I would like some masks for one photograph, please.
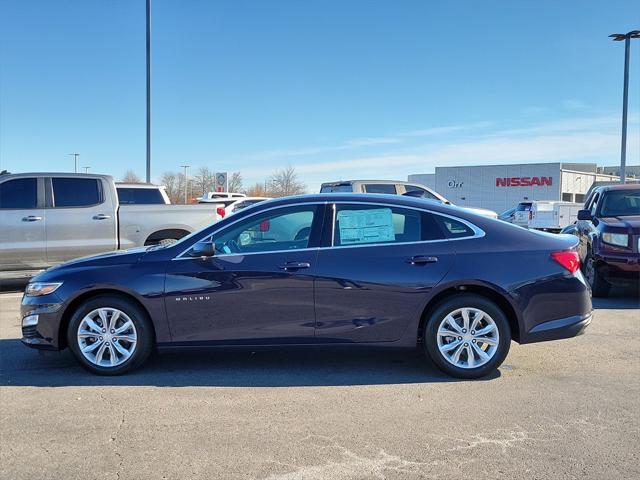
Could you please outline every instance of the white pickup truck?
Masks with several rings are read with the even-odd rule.
[[[106,175],[58,173],[0,174],[0,279],[27,277],[42,269],[77,257],[120,249],[171,242],[220,219],[216,204],[200,205],[120,204],[113,179]]]

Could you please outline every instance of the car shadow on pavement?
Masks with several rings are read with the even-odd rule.
[[[592,301],[594,309],[640,309],[640,290],[633,288],[612,288],[608,297],[606,298],[592,298]]]
[[[461,381],[442,373],[418,351],[349,350],[341,349],[287,349],[283,348],[258,350],[244,349],[174,349],[155,354],[140,368],[126,375],[113,377],[97,376],[83,370],[75,361],[69,351],[39,353],[24,347],[18,339],[2,339],[0,343],[0,386],[60,387],[65,386],[147,386],[170,387],[282,387],[337,386],[428,383]],[[497,372],[481,380],[491,380],[499,377],[501,373]]]

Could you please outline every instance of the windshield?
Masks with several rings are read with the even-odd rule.
[[[615,190],[606,192],[603,198],[600,210],[600,216],[606,217],[636,216],[640,215],[640,189],[636,190]]]
[[[525,211],[529,211],[531,208],[531,203],[520,203],[515,210],[520,212]]]
[[[352,185],[347,183],[343,184],[331,185],[322,185],[320,193],[331,193],[348,192],[352,192],[353,190]]]

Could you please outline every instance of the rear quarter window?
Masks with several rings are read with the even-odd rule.
[[[447,238],[463,238],[475,236],[475,231],[469,226],[467,224],[455,219],[448,217],[444,217],[439,215],[435,215],[435,220],[440,226]]]

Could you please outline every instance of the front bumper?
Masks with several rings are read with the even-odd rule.
[[[29,347],[44,350],[60,350],[59,331],[63,308],[63,304],[59,298],[54,294],[49,295],[37,297],[29,297],[23,296],[21,306],[21,322],[26,317],[31,317],[37,315],[38,320],[36,325],[22,326],[22,343]]]
[[[530,343],[539,342],[569,338],[583,334],[586,328],[590,323],[592,319],[592,313],[579,315],[548,321],[537,325],[528,331],[520,343]]]
[[[608,281],[612,283],[619,283],[640,282],[640,255],[636,254],[618,254],[606,252],[602,252],[595,258],[597,271]]]

